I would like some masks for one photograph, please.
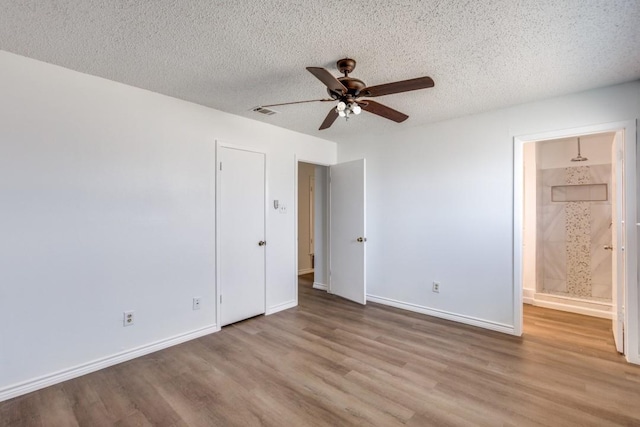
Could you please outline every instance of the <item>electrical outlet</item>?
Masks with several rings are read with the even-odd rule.
[[[126,326],[130,326],[134,324],[135,317],[134,316],[134,311],[125,311],[123,314],[123,326],[128,327]]]
[[[439,293],[440,289],[440,282],[434,281],[432,287],[432,291],[435,293]]]
[[[287,212],[287,207],[284,203],[280,203],[279,208],[280,213],[282,214],[286,214]]]
[[[193,302],[192,309],[194,310],[198,310],[200,309],[201,301],[201,297],[195,297],[193,298]]]

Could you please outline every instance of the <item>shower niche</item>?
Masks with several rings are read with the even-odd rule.
[[[551,186],[551,202],[575,202],[608,201],[608,184],[579,184],[577,185],[567,185]]]

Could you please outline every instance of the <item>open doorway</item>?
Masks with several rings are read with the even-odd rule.
[[[613,310],[612,300],[614,267],[613,240],[618,225],[613,219],[616,192],[615,165],[612,161],[612,149],[616,132],[603,133],[524,143],[524,190],[523,281],[524,303],[558,310],[611,319]]]
[[[605,251],[611,251],[611,303],[608,315],[616,351],[624,354],[629,362],[640,363],[638,351],[638,290],[637,265],[636,122],[626,121],[514,137],[514,306],[514,335],[523,335],[523,303],[549,298],[543,294],[570,297],[581,296],[588,303],[594,301],[593,273],[595,269],[592,251],[599,250],[601,278],[604,273],[609,256]],[[561,260],[553,260],[556,267],[565,265],[566,278],[564,291],[561,282],[550,292],[545,292],[545,272],[540,270],[538,260],[544,257],[544,232],[539,236],[537,227],[531,224],[531,217],[538,221],[545,208],[544,203],[538,204],[537,199],[542,202],[572,204],[570,208],[564,208],[564,240],[559,241],[566,248],[563,254],[558,248],[554,254]],[[531,162],[531,156],[536,150],[527,144],[540,142],[552,144],[554,140],[573,138],[573,152],[564,154],[563,159],[571,164],[565,170],[565,182],[546,187],[536,180],[539,172]],[[611,174],[608,183],[604,182],[606,171],[596,176],[601,182],[592,181],[593,175],[582,157],[590,158],[582,143],[580,154],[576,138],[611,138]],[[598,244],[598,226],[592,232],[591,208],[596,202],[602,205],[596,209],[606,210],[601,206],[609,201],[611,206],[611,221],[600,232],[600,239],[610,236],[610,243]],[[562,229],[563,218],[556,216],[558,224],[549,225],[547,231]],[[580,224],[567,224],[567,215],[576,217]],[[525,150],[529,155],[529,167],[525,167]],[[576,306],[575,301],[564,300],[564,305]],[[539,152],[534,157],[533,163],[541,161]],[[542,254],[531,246],[543,247]],[[552,248],[546,258],[552,258],[554,253]],[[605,287],[600,286],[599,290],[604,297]],[[600,149],[606,154],[608,143]],[[551,216],[555,208],[546,207]],[[538,280],[539,276],[543,278],[542,288]],[[553,149],[558,149],[559,145],[548,145]],[[529,195],[529,201],[525,204],[525,194]],[[529,190],[525,189],[527,178]],[[530,212],[526,218],[526,208]],[[533,206],[535,214],[530,213]],[[566,181],[568,175],[571,182]]]
[[[298,179],[296,183],[296,213],[297,217],[296,238],[296,274],[299,279],[299,273],[308,274],[307,281],[311,281],[310,275],[313,274],[312,287],[335,295],[362,305],[366,304],[366,159],[357,159],[329,166],[309,165],[302,161],[297,162]],[[312,261],[313,272],[298,267],[300,261],[305,262]],[[313,243],[301,236],[307,229],[306,236],[313,236]]]
[[[329,236],[329,214],[328,210],[329,200],[329,167],[303,162],[298,162],[297,209],[298,235],[297,253],[299,282],[306,286],[312,286],[313,288],[327,291],[329,282],[328,278],[329,266],[329,246],[328,242]]]

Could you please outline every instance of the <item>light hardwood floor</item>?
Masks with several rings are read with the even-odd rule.
[[[313,289],[309,281],[301,280],[299,307],[266,317],[258,317],[224,328],[221,332],[26,395],[0,404],[0,426],[252,426],[257,425],[280,426],[447,426],[470,425],[497,426],[577,426],[640,425],[640,367],[627,364],[614,350],[609,321],[529,306],[525,306],[525,334],[522,339],[374,304],[363,307]]]

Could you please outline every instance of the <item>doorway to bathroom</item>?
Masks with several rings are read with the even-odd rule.
[[[524,303],[598,317],[611,318],[612,308],[613,258],[613,239],[617,226],[613,221],[612,216],[615,205],[615,168],[612,162],[612,148],[616,132],[604,133],[541,141],[528,142],[524,146],[524,188],[523,295]]]
[[[515,138],[514,195],[514,281],[516,285],[514,299],[514,310],[517,326],[522,334],[523,303],[545,308],[610,319],[613,338],[617,350],[635,361],[637,354],[628,355],[629,339],[637,346],[637,328],[629,319],[637,319],[637,290],[635,166],[635,123],[623,125],[604,125],[578,130]]]

